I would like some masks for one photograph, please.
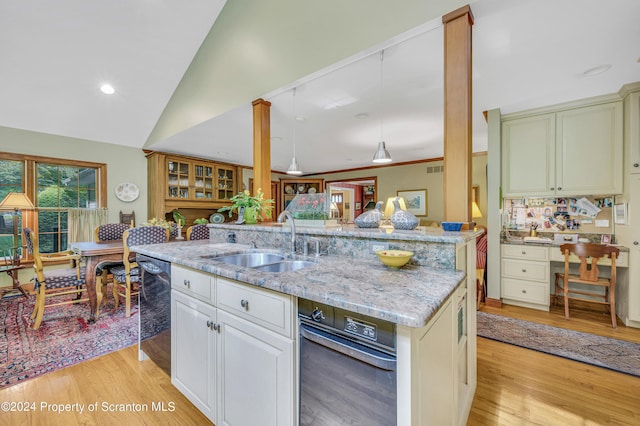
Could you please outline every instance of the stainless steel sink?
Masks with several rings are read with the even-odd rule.
[[[270,253],[238,253],[240,254],[218,256],[210,259],[224,263],[229,264],[247,267],[256,267],[262,265],[270,264],[284,260],[284,256]]]
[[[317,264],[314,262],[299,260],[288,260],[269,264],[265,264],[261,266],[254,267],[255,270],[265,272],[286,272],[293,271],[312,266]]]

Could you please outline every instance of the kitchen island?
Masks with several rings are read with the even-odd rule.
[[[202,281],[214,288],[207,303],[218,310],[207,321],[224,338],[225,322],[219,323],[214,318],[226,318],[230,330],[237,315],[264,327],[268,334],[281,350],[275,362],[287,373],[280,378],[274,376],[273,385],[278,387],[273,403],[279,407],[272,416],[280,424],[297,424],[297,334],[296,309],[298,297],[388,321],[396,325],[397,353],[397,409],[399,425],[428,424],[465,424],[475,390],[475,315],[465,314],[474,311],[475,275],[475,232],[449,233],[436,230],[429,232],[395,232],[390,234],[354,229],[299,229],[296,236],[301,244],[308,238],[319,239],[322,255],[306,257],[314,262],[312,266],[294,271],[277,273],[261,272],[246,267],[221,263],[211,259],[217,256],[248,251],[272,251],[299,258],[300,254],[289,254],[290,230],[286,227],[224,225],[211,225],[211,240],[143,246],[136,247],[136,252],[172,262],[178,274],[172,272],[172,282],[182,279],[174,288]],[[230,304],[224,312],[225,298],[232,293],[264,297],[278,311],[282,305],[284,314],[265,321],[248,316],[248,309],[234,311]],[[371,244],[385,244],[392,248],[409,248],[416,253],[411,263],[400,269],[390,269],[381,264],[371,250]],[[195,404],[217,424],[224,424],[230,410],[224,383],[216,388],[207,404]],[[200,308],[201,299],[193,301],[192,308]],[[184,302],[184,295],[177,293],[177,298]],[[212,374],[212,380],[225,380]],[[238,242],[229,244],[227,238]]]

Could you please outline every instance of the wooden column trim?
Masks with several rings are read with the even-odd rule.
[[[260,98],[252,102],[253,110],[253,181],[255,192],[260,187],[264,194],[265,199],[272,199],[271,188],[271,172],[270,129],[270,109],[271,103]]]
[[[467,229],[471,223],[472,147],[472,33],[473,17],[469,4],[443,16],[444,32],[444,108],[445,112],[444,141],[444,220],[465,222]]]

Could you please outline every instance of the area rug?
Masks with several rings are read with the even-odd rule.
[[[29,328],[30,318],[35,300],[34,295],[27,299],[21,296],[0,299],[0,389],[11,386],[56,370],[88,360],[129,346],[137,343],[138,331],[137,304],[133,306],[131,316],[127,319],[123,305],[114,310],[113,300],[109,298],[110,304],[102,308],[99,319],[93,324],[88,324],[89,310],[88,303],[83,303],[46,308],[41,325],[37,331]]]
[[[550,326],[482,312],[477,312],[477,336],[494,340],[581,362],[640,377],[640,344]]]

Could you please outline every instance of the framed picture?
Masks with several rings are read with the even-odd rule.
[[[609,245],[611,242],[611,235],[609,234],[603,234],[601,237],[601,244]]]
[[[615,204],[614,207],[614,222],[615,224],[619,224],[626,225],[627,223],[627,204],[625,203],[621,203],[619,204]]]
[[[418,189],[416,190],[397,190],[397,196],[404,198],[405,203],[407,211],[412,213],[417,216],[428,216],[428,208],[427,189]]]
[[[361,202],[356,202],[355,205],[355,209],[357,210],[361,210]]]

